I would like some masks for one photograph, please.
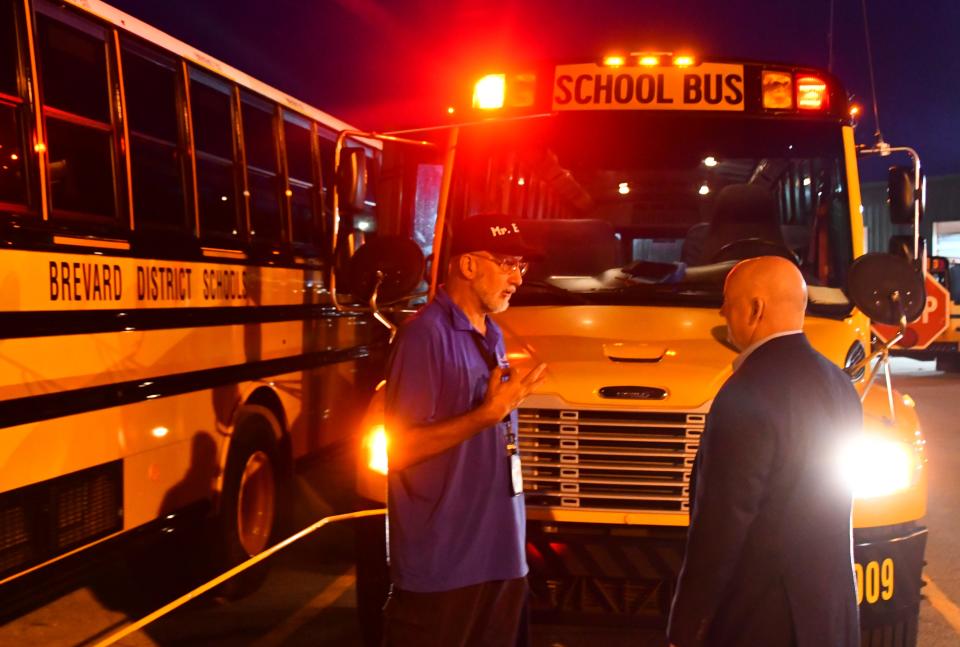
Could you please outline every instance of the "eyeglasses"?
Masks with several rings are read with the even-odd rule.
[[[482,255],[478,253],[470,254],[495,263],[503,274],[512,274],[519,270],[521,276],[525,275],[529,266],[529,262],[514,258],[507,258],[492,256]]]

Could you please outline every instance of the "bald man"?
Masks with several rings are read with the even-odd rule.
[[[738,263],[727,276],[721,313],[727,323],[729,340],[742,351],[735,361],[733,374],[719,391],[711,407],[694,468],[687,546],[672,606],[668,630],[670,642],[678,647],[858,647],[859,625],[852,553],[851,492],[843,486],[835,457],[840,448],[862,425],[861,404],[848,376],[811,346],[802,331],[807,298],[805,280],[792,262],[778,257],[759,257]]]

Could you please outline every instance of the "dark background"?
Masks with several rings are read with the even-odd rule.
[[[614,49],[672,51],[689,50],[703,57],[732,57],[827,66],[831,0],[487,0],[261,0],[112,0],[113,5],[274,86],[359,127],[379,130],[440,123],[464,80],[502,64],[562,57],[591,60]],[[833,0],[833,69],[865,111],[857,132],[857,142],[872,143],[874,128],[861,3],[866,1],[882,132],[888,143],[916,147],[929,175],[960,173],[960,129],[954,121],[960,114],[960,0]]]

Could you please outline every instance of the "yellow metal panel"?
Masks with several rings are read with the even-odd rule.
[[[536,393],[557,395],[569,404],[600,405],[616,408],[654,410],[696,410],[711,401],[730,373],[737,353],[725,343],[726,326],[718,311],[703,308],[580,306],[515,307],[496,317],[504,332],[510,361],[522,372],[540,362],[548,363],[547,378]],[[864,334],[858,318],[841,321],[807,317],[805,330],[813,346],[840,366],[853,341]],[[669,396],[661,401],[619,401],[602,398],[599,394],[600,387],[617,384],[637,384],[667,389]],[[662,359],[650,362],[617,362],[608,357],[612,344],[644,344],[664,349]]]
[[[5,287],[4,310],[75,310],[176,307],[184,306],[209,307],[267,305],[293,305],[316,302],[309,290],[315,290],[321,279],[319,272],[313,270],[177,261],[163,261],[99,255],[5,250],[0,265],[0,283]],[[309,280],[315,287],[306,286]]]
[[[246,326],[242,325],[118,332],[81,335],[6,339],[0,345],[0,399],[8,399],[134,380],[147,380],[162,376],[299,355],[303,351],[304,323],[293,321]],[[330,327],[317,341],[333,340],[336,329]]]
[[[851,229],[854,259],[865,253],[864,244],[863,217],[861,210],[862,204],[859,181],[856,147],[853,128],[845,125],[842,129],[843,143],[851,224]]]
[[[579,523],[593,523],[609,525],[641,525],[664,526],[686,526],[689,522],[688,513],[670,512],[663,512],[637,513],[616,511],[594,510],[582,510],[570,508],[553,508],[527,507],[527,519],[535,521],[549,521]]]

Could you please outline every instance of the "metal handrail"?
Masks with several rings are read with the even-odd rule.
[[[256,555],[187,593],[157,610],[96,643],[93,647],[106,647],[141,629],[152,622],[212,589],[229,579],[271,556],[277,552],[326,525],[342,521],[382,515],[386,515],[386,509],[372,509],[325,517],[284,540]]]

